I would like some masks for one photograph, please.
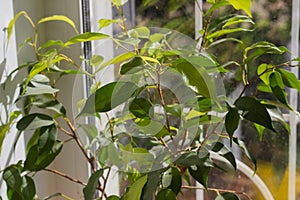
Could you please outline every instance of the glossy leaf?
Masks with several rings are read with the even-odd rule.
[[[213,89],[214,85],[212,82],[209,78],[209,76],[204,69],[201,68],[197,69],[190,63],[188,62],[182,62],[178,64],[177,65],[177,69],[185,75],[189,81],[189,83],[197,88],[197,92],[205,97],[210,98],[214,95],[213,93],[214,87]]]
[[[24,116],[22,119],[20,119],[17,124],[17,129],[21,131],[26,130],[34,130],[41,127],[45,126],[49,126],[53,124],[55,124],[54,123],[53,119],[49,116],[44,114],[35,113]]]
[[[143,60],[139,57],[134,57],[134,58],[127,62],[123,63],[122,64],[120,70],[120,74],[125,75],[123,74],[128,74],[128,73],[130,74],[139,72],[143,72],[142,71],[144,67],[144,63]]]
[[[5,181],[8,187],[14,191],[21,193],[22,179],[20,169],[16,166],[12,165],[5,169],[3,173],[3,178]]]
[[[208,188],[207,182],[208,180],[208,175],[210,171],[211,168],[203,165],[199,166],[201,165],[196,165],[192,166],[188,168],[189,172],[194,179],[198,182],[206,189]]]
[[[150,116],[149,116],[152,106],[152,105],[147,99],[141,98],[137,98],[132,101],[129,106],[129,111],[137,117],[140,118],[146,118],[144,117],[150,118]]]
[[[234,156],[232,152],[222,143],[221,142],[217,142],[214,146],[212,150],[213,151],[217,153],[221,156],[225,158],[227,160],[228,160],[235,170],[237,169],[236,161]]]
[[[116,56],[110,60],[102,64],[100,68],[99,67],[98,71],[110,65],[122,62],[127,60],[136,56],[137,55],[131,52],[126,52],[122,54],[121,54],[117,56]]]
[[[63,143],[58,141],[56,141],[52,148],[51,147],[50,151],[40,151],[38,145],[33,145],[29,151],[24,164],[24,168],[29,170],[32,171],[39,171],[45,168],[50,164],[51,164],[56,157],[61,151],[63,146]]]
[[[164,190],[160,190],[157,195],[156,198],[156,200],[176,200],[176,194],[170,189],[162,189]]]
[[[34,182],[32,178],[26,175],[22,177],[22,184],[21,188],[22,194],[25,200],[33,200],[36,194],[36,190]]]
[[[180,171],[175,167],[171,167],[163,174],[162,179],[162,184],[164,188],[168,188],[172,190],[176,195],[181,191],[181,187],[182,183]]]
[[[246,119],[253,122],[261,125],[275,132],[276,132],[274,128],[272,123],[271,118],[265,106],[262,104],[257,100],[253,98],[244,96],[246,97],[241,97],[236,100],[234,104],[238,109],[243,111],[243,112],[242,116]]]
[[[235,131],[238,127],[240,119],[240,117],[237,109],[235,108],[230,108],[228,112],[225,117],[225,127],[228,134],[230,138],[230,140],[231,142]]]
[[[88,98],[80,114],[80,115],[85,114],[92,114],[96,112],[106,112],[111,110],[112,109],[128,100],[133,94],[136,91],[137,87],[134,83],[130,82],[112,82],[100,88],[93,94]]]
[[[284,85],[288,86],[286,87],[294,88],[298,90],[298,93],[300,93],[300,82],[297,78],[294,73],[291,72],[284,69],[278,69],[278,71],[281,75]]]
[[[41,100],[37,100],[31,104],[35,105],[40,108],[45,109],[51,110],[59,114],[66,115],[66,110],[62,104],[56,100],[40,99]]]
[[[147,181],[147,177],[149,176],[145,175],[141,177],[131,185],[128,191],[124,196],[124,200],[140,200],[141,198],[143,188]]]
[[[274,73],[270,74],[269,80],[270,86],[275,97],[282,103],[288,106],[292,110],[293,110],[289,105],[287,98],[287,94],[286,94],[283,81],[279,72],[272,72]]]
[[[69,18],[63,15],[55,15],[47,17],[46,17],[39,20],[38,23],[39,24],[40,24],[51,21],[62,21],[67,23],[72,26],[72,27],[76,32],[77,34],[78,32],[78,31],[74,22]]]
[[[242,10],[245,11],[246,14],[250,17],[252,17],[251,10],[251,4],[252,6],[251,0],[228,0],[231,5],[236,9],[238,10]]]
[[[83,191],[84,195],[84,199],[87,200],[92,200],[94,199],[94,195],[98,184],[98,182],[100,178],[103,174],[103,170],[101,169],[99,170],[98,170],[91,175],[86,186],[84,187]]]
[[[109,39],[110,37],[111,36],[102,33],[92,32],[85,32],[87,33],[83,33],[75,36],[65,43],[65,46],[67,46],[78,43],[82,42],[86,42],[90,41],[97,40]]]

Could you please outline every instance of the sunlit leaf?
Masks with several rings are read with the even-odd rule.
[[[67,46],[78,43],[82,42],[86,42],[90,41],[97,40],[109,39],[110,37],[111,36],[102,33],[92,32],[85,32],[87,33],[83,33],[75,36],[65,43],[65,46]]]
[[[103,28],[108,26],[113,23],[118,23],[123,21],[119,19],[101,19],[98,21],[99,25],[99,30],[101,30]]]
[[[23,15],[27,15],[25,11],[22,11],[20,12],[14,16],[14,18],[10,21],[8,26],[7,29],[7,35],[8,41],[9,41],[12,34],[13,28],[13,27],[15,24],[15,23],[20,16]]]
[[[250,17],[252,17],[251,10],[251,4],[252,6],[251,0],[228,0],[231,5],[236,9],[238,10],[242,10],[245,11],[246,14]]]
[[[127,0],[112,0],[112,3],[116,6],[122,6],[129,1]]]
[[[116,56],[110,60],[102,64],[100,68],[99,67],[98,71],[102,69],[107,66],[118,63],[128,60],[131,58],[135,57],[137,55],[134,53],[130,52],[126,52],[122,54],[121,54],[117,56]]]
[[[78,31],[74,22],[69,18],[63,15],[55,15],[47,17],[46,17],[39,20],[38,23],[39,24],[40,24],[51,21],[62,21],[67,23],[72,26],[74,30],[78,33]]]

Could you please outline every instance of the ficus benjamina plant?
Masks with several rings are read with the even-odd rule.
[[[40,199],[35,188],[34,175],[42,171],[51,172],[83,186],[82,196],[86,199],[134,200],[145,199],[171,200],[182,194],[182,188],[194,189],[191,179],[203,185],[202,190],[216,192],[217,199],[230,199],[251,198],[248,194],[235,191],[208,187],[209,172],[214,168],[223,170],[216,160],[221,156],[235,171],[238,166],[231,146],[236,145],[253,164],[254,174],[257,167],[255,158],[248,150],[245,144],[235,133],[241,121],[249,121],[256,126],[261,138],[265,128],[277,133],[274,121],[280,122],[288,129],[287,125],[282,116],[283,110],[295,111],[288,103],[286,88],[296,88],[300,93],[300,83],[294,74],[289,71],[289,67],[297,67],[298,58],[280,63],[264,63],[259,60],[260,56],[268,55],[285,57],[290,52],[287,48],[263,41],[244,46],[237,33],[255,31],[250,9],[251,0],[207,0],[207,9],[202,11],[204,26],[199,32],[201,37],[194,41],[173,30],[142,27],[127,29],[122,9],[126,1],[112,0],[112,4],[120,14],[119,19],[99,19],[99,32],[79,33],[73,21],[66,16],[56,15],[43,18],[35,23],[27,12],[20,12],[9,23],[7,29],[7,42],[12,34],[13,26],[19,17],[25,17],[31,25],[35,33],[19,46],[29,45],[37,58],[31,62],[24,63],[14,69],[1,84],[1,108],[6,115],[1,117],[0,146],[12,126],[16,126],[19,135],[29,131],[33,133],[26,145],[26,158],[1,170],[3,179],[6,183],[8,199]],[[91,175],[87,182],[51,169],[49,166],[61,152],[66,142],[73,142],[77,144],[91,169]],[[78,103],[78,111],[73,117],[59,99],[60,90],[55,86],[62,76],[82,76],[90,80],[89,96]],[[64,50],[73,48],[74,44],[96,41],[112,41],[120,53],[111,59],[95,54],[89,58],[81,57],[81,63],[77,63]],[[50,40],[40,45],[38,26],[49,21],[62,21],[73,28],[77,35],[66,41]],[[106,191],[112,168],[116,168],[119,174],[127,183],[120,196],[109,196]],[[229,41],[239,47],[240,60],[234,60],[230,57],[223,60],[214,54],[214,50],[221,46],[225,47]],[[235,99],[230,98],[221,82],[234,74],[243,87]],[[97,73],[113,66],[118,71],[117,80],[104,84],[97,77]],[[123,31],[115,37],[101,32],[102,28],[112,24],[119,25]],[[235,8],[235,13],[221,16],[217,15],[218,11],[225,7]],[[90,143],[84,143],[78,136],[84,132]],[[49,194],[48,200],[57,196],[68,198],[64,194]],[[268,93],[267,98],[257,97],[258,93]],[[60,140],[60,134],[66,135],[69,139],[64,141]],[[251,87],[257,92],[249,94],[247,90]],[[0,67],[5,67],[5,58]],[[93,123],[83,123],[92,119]],[[72,66],[67,70],[64,65]],[[21,76],[21,81],[14,81]]]

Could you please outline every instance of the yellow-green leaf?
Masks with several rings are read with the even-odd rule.
[[[76,32],[77,34],[78,32],[78,31],[74,22],[69,18],[63,15],[55,15],[51,16],[43,18],[37,22],[39,23],[37,24],[41,24],[45,22],[54,21],[63,21],[71,25]]]
[[[252,3],[251,0],[228,0],[231,5],[236,9],[238,10],[242,10],[246,12],[246,14],[250,17],[252,17],[251,11],[251,7]]]

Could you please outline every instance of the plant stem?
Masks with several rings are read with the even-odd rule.
[[[110,168],[109,166],[107,174],[105,178],[103,176],[104,183],[103,184],[103,188],[107,188],[106,187],[108,180],[111,170],[111,166]],[[99,199],[103,199],[104,195],[105,197],[105,192],[102,192],[101,198]]]
[[[113,124],[107,112],[105,112],[106,116],[108,120],[109,124],[110,127],[109,127],[111,135],[112,142],[114,142],[113,128]]]
[[[82,181],[71,177],[63,173],[53,169],[48,169],[46,168],[42,170],[49,172],[50,172],[54,174],[58,175],[71,181],[82,185],[84,186],[88,185],[86,183],[82,182]]]

